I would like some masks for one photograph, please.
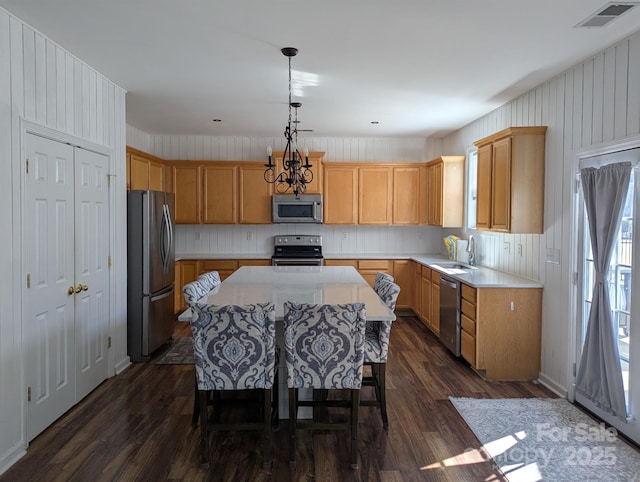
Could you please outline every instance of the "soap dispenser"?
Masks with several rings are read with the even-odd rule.
[[[470,266],[474,266],[476,262],[475,255],[475,240],[473,235],[469,235],[467,248],[466,250],[468,254],[468,263]]]

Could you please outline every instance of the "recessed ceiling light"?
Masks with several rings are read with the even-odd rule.
[[[594,13],[581,22],[574,26],[574,28],[591,28],[602,27],[608,24],[634,7],[640,4],[640,2],[609,2],[599,9]]]
[[[212,119],[213,122],[222,122],[222,120],[220,119]]]
[[[377,125],[378,123],[379,125],[379,121],[371,121],[371,124]]]

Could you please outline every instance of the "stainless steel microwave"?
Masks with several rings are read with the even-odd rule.
[[[323,212],[322,195],[318,194],[311,194],[309,195],[300,195],[297,197],[294,195],[272,195],[272,223],[323,223]]]

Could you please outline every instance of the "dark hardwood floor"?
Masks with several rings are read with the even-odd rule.
[[[199,430],[191,425],[194,375],[192,365],[135,364],[120,375],[110,378],[31,443],[27,455],[0,477],[0,481],[77,481],[146,480],[282,481],[491,481],[504,480],[489,462],[482,460],[478,453],[479,443],[448,400],[448,396],[486,398],[555,397],[552,392],[532,382],[485,382],[462,361],[453,357],[415,316],[399,316],[392,329],[387,375],[389,430],[384,432],[378,409],[371,407],[361,407],[359,469],[349,469],[349,443],[347,432],[299,432],[297,468],[288,467],[286,423],[274,435],[275,454],[271,469],[263,469],[261,463],[261,440],[257,433],[214,432],[211,439],[212,463],[208,471],[199,467]],[[189,324],[177,323],[175,337],[190,335]],[[363,388],[362,397],[370,397],[372,388]]]

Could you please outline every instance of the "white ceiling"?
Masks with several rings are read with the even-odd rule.
[[[280,136],[287,119],[288,85],[288,60],[280,52],[281,47],[297,47],[300,53],[291,61],[293,69],[306,75],[301,95],[293,98],[303,104],[299,112],[300,128],[313,129],[313,137],[425,137],[453,131],[640,29],[640,7],[636,7],[601,29],[572,28],[605,5],[607,0],[173,0],[0,0],[0,5],[127,90],[127,123],[150,134]]]

